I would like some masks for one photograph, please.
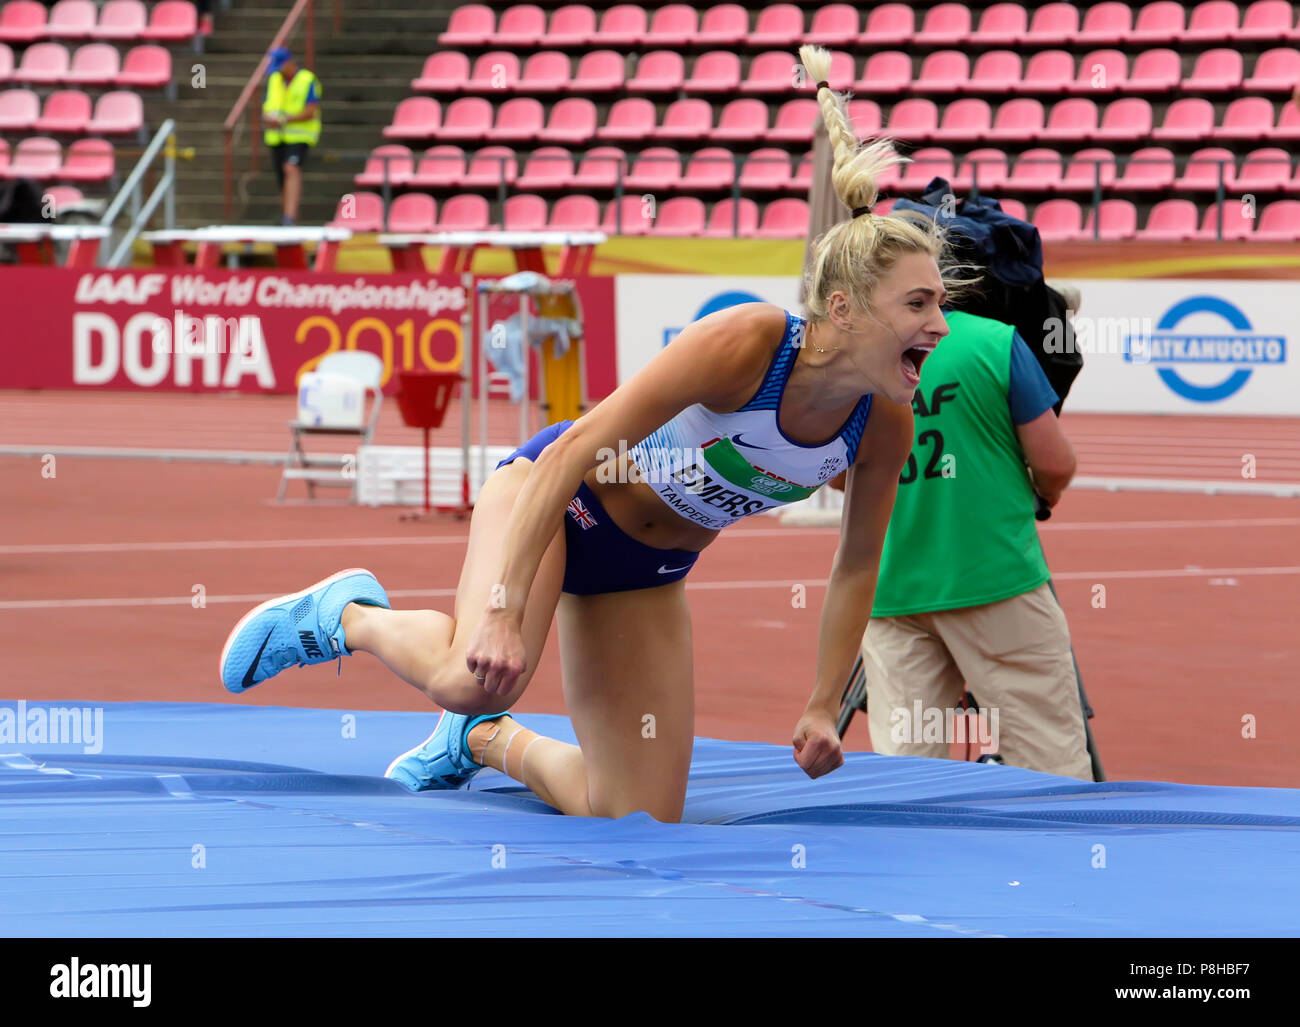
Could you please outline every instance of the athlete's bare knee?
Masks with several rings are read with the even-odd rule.
[[[645,812],[660,823],[680,823],[683,811],[684,803],[671,800],[659,800],[643,803],[623,797],[588,797],[592,816],[616,819],[638,812]]]

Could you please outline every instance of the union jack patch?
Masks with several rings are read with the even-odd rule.
[[[584,531],[592,527],[596,526],[596,521],[581,499],[575,497],[570,503],[567,508],[568,512],[578,523],[582,527]]]

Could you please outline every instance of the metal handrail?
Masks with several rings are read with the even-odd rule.
[[[307,66],[314,66],[315,18],[315,0],[296,0],[245,85],[223,124],[224,162],[224,210],[227,221],[232,217],[233,203],[234,147],[238,140],[244,112],[248,109],[251,136],[250,170],[256,170],[258,163],[258,146],[261,106],[248,104],[260,85],[269,61],[270,52],[285,44],[303,12],[307,11],[305,39],[305,61]],[[334,0],[334,26],[337,31],[340,19],[339,0]]]
[[[175,160],[179,153],[175,145],[175,121],[168,118],[160,127],[141,155],[133,169],[106,209],[100,220],[100,225],[110,229],[129,199],[132,204],[132,221],[116,248],[104,260],[104,265],[111,268],[119,267],[129,253],[136,238],[153,213],[160,201],[165,200],[164,228],[173,229],[175,220]],[[146,201],[140,202],[140,184],[160,150],[164,150],[164,171]],[[192,157],[194,151],[187,151],[182,155]]]

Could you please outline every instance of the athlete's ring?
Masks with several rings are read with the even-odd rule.
[[[475,680],[485,680],[486,675],[482,676],[475,675]]]

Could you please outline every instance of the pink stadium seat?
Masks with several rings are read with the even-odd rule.
[[[1103,189],[1109,189],[1118,177],[1114,152],[1104,148],[1088,148],[1076,152],[1067,163],[1057,190],[1061,192],[1086,193],[1093,192],[1100,175],[1100,183]]]
[[[685,79],[684,61],[681,55],[673,51],[661,50],[645,54],[638,59],[635,75],[627,84],[627,90],[634,92],[663,93],[677,93],[682,89]]]
[[[696,60],[689,79],[685,87],[687,92],[718,94],[739,92],[740,86],[740,58],[733,53],[722,51],[711,51],[700,56]]]
[[[1107,1],[1088,7],[1080,30],[1072,39],[1076,44],[1091,46],[1111,46],[1125,42],[1133,26],[1133,13],[1127,3]]]
[[[547,203],[542,197],[530,194],[515,194],[507,198],[504,204],[503,213],[504,226],[507,231],[540,231],[545,228],[547,221]]]
[[[115,173],[115,157],[112,143],[99,139],[78,139],[71,144],[66,153],[64,162],[56,177],[64,181],[87,182],[106,182],[112,179]]]
[[[1085,98],[1069,98],[1056,102],[1048,115],[1046,125],[1035,136],[1040,141],[1075,141],[1089,138],[1098,126],[1099,116],[1097,107],[1093,100]]]
[[[917,193],[921,193],[933,178],[941,176],[950,181],[954,177],[956,163],[952,153],[947,149],[936,147],[927,147],[916,150],[911,156],[911,161],[902,167],[900,177],[895,187],[898,191]]]
[[[941,3],[928,10],[915,42],[926,47],[959,45],[968,42],[971,36],[971,14],[966,5],[959,3]]]
[[[889,136],[909,143],[926,142],[930,140],[938,126],[938,110],[933,102],[924,98],[908,98],[897,103],[891,111],[887,130]]]
[[[485,231],[490,227],[489,206],[488,202],[484,197],[470,194],[464,194],[451,197],[443,203],[437,228],[442,231]]]
[[[58,185],[44,188],[42,200],[56,209],[66,207],[83,202],[84,196],[80,189],[72,186]]]
[[[1221,172],[1225,186],[1234,172],[1235,161],[1233,152],[1223,147],[1207,147],[1196,150],[1188,159],[1183,174],[1175,181],[1175,190],[1180,191],[1212,191],[1216,190]]]
[[[92,114],[92,103],[89,95],[79,90],[62,90],[53,92],[46,98],[42,115],[37,120],[34,127],[39,134],[81,134],[85,132]]]
[[[1291,177],[1290,155],[1284,149],[1268,147],[1255,150],[1247,155],[1236,173],[1228,176],[1225,184],[1229,190],[1236,192],[1254,192],[1286,189]]]
[[[1226,241],[1249,239],[1252,235],[1255,227],[1255,218],[1245,216],[1244,204],[1229,200],[1222,205],[1222,239]],[[1198,241],[1210,241],[1219,238],[1220,207],[1212,202],[1206,209],[1201,226],[1194,238]]]
[[[759,148],[746,155],[740,174],[740,188],[746,192],[782,190],[786,188],[792,177],[792,166],[790,156],[787,152],[773,148]]]
[[[910,45],[915,34],[915,17],[912,9],[909,5],[901,3],[887,3],[871,9],[868,13],[865,28],[859,39],[860,44],[865,47],[876,48],[882,46]]]
[[[558,8],[552,15],[549,27],[543,42],[547,47],[583,47],[589,44],[596,34],[597,22],[594,10],[585,4],[571,4]]]
[[[0,92],[0,132],[28,133],[33,129],[40,114],[40,104],[38,96],[34,91],[20,88],[14,88]]]
[[[1225,43],[1232,39],[1239,26],[1239,12],[1237,4],[1226,0],[1205,0],[1192,11],[1187,27],[1181,35],[1181,40],[1185,42],[1208,43]]]
[[[625,70],[623,56],[611,50],[598,50],[585,53],[580,60],[576,75],[567,88],[571,92],[613,92],[622,88],[625,78]]]
[[[437,221],[437,207],[435,199],[426,193],[414,192],[402,194],[394,199],[388,213],[387,231],[395,233],[407,233],[420,234],[434,231]]]
[[[1090,210],[1084,224],[1082,234],[1087,239],[1097,238],[1103,241],[1124,241],[1134,239],[1137,234],[1137,211],[1133,203],[1126,199],[1104,199],[1100,205],[1100,215],[1097,219],[1097,209]]]
[[[91,43],[79,47],[74,53],[69,70],[62,77],[62,81],[69,84],[84,85],[110,85],[116,81],[121,71],[119,53],[113,45],[105,43]]]
[[[540,141],[551,143],[563,142],[576,145],[588,142],[596,136],[597,114],[595,106],[590,100],[578,97],[568,97],[559,101],[551,108],[549,120],[545,128],[537,135]]]
[[[812,186],[813,178],[813,154],[809,152],[794,162],[794,170],[790,181],[787,185],[787,190],[802,196],[807,196]]]
[[[478,97],[462,97],[453,101],[444,109],[443,122],[438,134],[440,138],[452,140],[477,140],[486,139],[491,131],[493,112],[491,103],[486,99]]]
[[[1061,50],[1048,50],[1032,54],[1027,62],[1022,80],[1017,90],[1018,92],[1045,95],[1058,95],[1068,91],[1074,77],[1074,59],[1068,52]]]
[[[1088,137],[1094,141],[1109,142],[1138,142],[1148,138],[1152,131],[1152,110],[1149,102],[1140,97],[1127,97],[1110,102],[1106,108],[1099,127]]]
[[[639,236],[648,234],[650,226],[647,208],[640,196],[623,196],[620,202],[611,200],[606,207],[599,229],[607,235]]]
[[[46,137],[30,136],[17,142],[13,150],[9,166],[6,174],[11,178],[30,178],[40,181],[47,181],[58,177],[61,164],[61,148],[59,142]]]
[[[992,112],[988,103],[982,99],[974,98],[964,98],[945,105],[939,125],[929,133],[929,138],[934,141],[951,142],[972,142],[984,139],[992,124]]]
[[[452,12],[447,30],[440,35],[438,41],[440,46],[485,46],[491,43],[495,29],[495,15],[489,6],[478,4],[470,4],[456,7]]]
[[[525,61],[519,82],[515,89],[520,92],[542,94],[563,92],[568,85],[570,72],[569,58],[565,53],[549,50],[531,54]]]
[[[1024,221],[1029,221],[1028,214],[1025,204],[1020,200],[1013,198],[1006,198],[998,201],[1002,211],[1012,216]]]
[[[748,76],[741,86],[741,91],[745,93],[769,94],[786,92],[792,88],[795,65],[789,52],[773,51],[760,54],[751,61]]]
[[[582,195],[566,195],[559,198],[552,207],[548,227],[552,230],[575,231],[594,231],[598,229],[600,216],[599,204],[593,197]]]
[[[35,84],[54,84],[61,81],[69,68],[69,52],[61,43],[51,42],[44,42],[31,45],[24,52],[20,64],[11,76],[14,81]]]
[[[963,92],[980,93],[997,93],[1014,92],[1019,86],[1022,70],[1020,57],[1014,52],[1007,50],[994,50],[982,54],[977,58],[969,81],[963,87]]]
[[[1254,234],[1254,239],[1266,241],[1300,241],[1300,201],[1292,200],[1279,200],[1268,205],[1263,211]]]
[[[624,180],[625,187],[633,190],[647,192],[665,192],[675,188],[681,177],[681,156],[676,149],[669,147],[651,147],[642,151],[632,159],[630,168]]]
[[[1276,125],[1271,135],[1272,141],[1300,141],[1300,111],[1294,103],[1282,104]]]
[[[0,84],[10,81],[14,67],[13,56],[12,49],[6,44],[0,42]]]
[[[761,223],[753,235],[758,238],[773,238],[800,239],[808,237],[810,221],[808,202],[799,198],[782,198],[769,203],[763,211]]]
[[[683,4],[670,4],[655,11],[645,38],[645,45],[659,47],[681,47],[695,43],[698,30],[698,15],[694,7]]]
[[[592,148],[581,158],[577,171],[570,182],[574,188],[597,190],[609,190],[614,188],[625,165],[626,157],[623,150],[610,146]]]
[[[481,149],[469,157],[465,174],[461,181],[461,187],[476,189],[496,189],[504,182],[507,186],[515,181],[518,169],[515,151],[511,147],[492,145]]]
[[[749,22],[748,13],[744,7],[733,3],[724,3],[711,7],[703,13],[700,24],[700,28],[695,37],[695,44],[703,46],[735,47],[747,39]]]
[[[1080,26],[1079,11],[1073,4],[1061,2],[1047,4],[1035,10],[1029,27],[1022,41],[1030,50],[1048,46],[1057,46],[1075,43]]]
[[[1213,132],[1213,139],[1255,141],[1271,137],[1274,124],[1273,102],[1266,97],[1248,96],[1231,101],[1226,110],[1222,122]]]
[[[816,102],[812,101],[813,111],[806,106],[810,101],[803,99],[788,100],[778,111],[775,126],[768,130],[768,106],[762,101],[751,98],[742,98],[731,101],[722,109],[717,126],[710,133],[714,141],[760,140],[765,138],[771,141],[810,141],[813,133],[813,120],[817,115]],[[801,126],[806,130],[806,134],[798,133]]]
[[[846,106],[849,119],[859,139],[869,138],[880,134],[882,123],[882,117],[879,105],[874,100],[854,98],[849,100]]]
[[[1035,98],[1016,98],[1003,103],[998,109],[996,117],[992,126],[983,137],[990,142],[1002,142],[1021,143],[1033,141],[1044,128],[1044,110],[1042,104]]]
[[[481,55],[474,61],[473,72],[463,88],[466,92],[481,92],[504,93],[514,89],[520,78],[520,66],[518,57],[514,53],[503,51],[490,51]]]
[[[1076,241],[1082,238],[1082,212],[1078,204],[1073,199],[1049,199],[1037,205],[1033,213],[1032,222],[1039,230],[1041,238],[1046,242]]]
[[[887,197],[889,198],[879,199],[872,209],[873,214],[877,216],[884,216],[891,212],[896,202],[897,197]]]
[[[736,173],[735,158],[730,150],[719,147],[708,147],[696,151],[688,160],[681,182],[682,190],[709,191],[730,188],[734,182]]]
[[[768,5],[759,12],[754,30],[749,34],[748,41],[751,47],[764,47],[783,46],[789,49],[793,43],[804,38],[804,23],[803,14],[799,7],[788,3]]]
[[[531,4],[519,4],[506,9],[502,14],[492,39],[492,46],[519,48],[531,48],[540,44],[545,34],[546,22],[545,12],[538,6]]]
[[[138,0],[110,0],[100,9],[99,20],[93,35],[96,39],[129,40],[141,38],[147,26],[147,13],[143,3]]]
[[[985,10],[979,22],[978,30],[972,35],[972,42],[986,46],[1016,46],[1028,32],[1028,16],[1024,7],[1017,3],[1004,3],[994,4]]]
[[[1155,204],[1151,209],[1145,226],[1139,234],[1139,238],[1150,241],[1178,242],[1192,239],[1196,235],[1198,216],[1197,206],[1191,201],[1184,199],[1165,199]]]
[[[832,58],[831,69],[828,79],[831,89],[843,93],[853,89],[855,78],[855,62],[852,55],[842,50],[836,50],[831,53]]]
[[[49,12],[49,19],[43,34],[43,38],[56,39],[81,39],[91,37],[97,18],[97,8],[93,0],[59,0]]]
[[[1289,0],[1256,0],[1246,10],[1240,27],[1233,32],[1231,38],[1235,40],[1267,43],[1287,39],[1294,40],[1300,37],[1295,28],[1295,18]]]
[[[30,43],[44,37],[47,20],[46,8],[33,0],[10,0],[0,8],[0,41],[16,43]]]
[[[1020,154],[1005,184],[1007,190],[1017,192],[1052,192],[1061,179],[1062,173],[1062,158],[1056,150],[1047,148],[1033,148],[1024,151]]]
[[[449,51],[436,53],[426,59],[420,76],[411,82],[412,89],[444,93],[455,93],[463,90],[470,74],[470,62],[467,56],[458,52]]]
[[[1136,92],[1165,92],[1178,89],[1181,77],[1181,59],[1173,49],[1162,48],[1140,52],[1136,57],[1131,74],[1122,87],[1125,91]]]
[[[725,199],[715,204],[710,211],[708,225],[701,233],[702,237],[712,238],[753,237],[758,228],[758,213],[757,204],[751,199],[741,198],[738,205],[731,199]]]
[[[414,159],[411,152],[406,146],[398,144],[386,144],[373,149],[363,172],[357,175],[354,180],[357,185],[373,187],[380,187],[386,182],[391,186],[405,185],[413,172]]]
[[[423,189],[444,189],[459,186],[465,174],[466,160],[464,151],[458,146],[445,144],[428,148],[423,153],[414,174],[407,184]]]
[[[1285,48],[1275,48],[1264,52],[1257,60],[1253,75],[1244,83],[1244,88],[1252,92],[1276,92],[1290,94],[1296,82],[1300,82],[1300,50]]]
[[[963,52],[955,50],[945,50],[928,54],[923,61],[919,77],[912,85],[913,92],[936,93],[951,93],[959,91],[970,79],[970,62],[968,56]]]
[[[125,91],[113,91],[101,95],[95,103],[94,114],[86,129],[90,135],[139,134],[144,125],[142,100],[137,93]]]
[[[637,97],[628,97],[616,101],[609,110],[606,121],[596,132],[596,138],[608,140],[631,140],[647,138],[653,134],[656,126],[656,111],[654,103],[650,100]]]
[[[1183,81],[1182,90],[1190,93],[1227,92],[1239,89],[1243,81],[1243,62],[1241,54],[1235,50],[1227,48],[1220,48],[1203,52],[1197,59],[1191,77]]]
[[[441,106],[438,101],[428,97],[417,96],[404,98],[397,106],[392,124],[385,127],[381,133],[385,139],[425,139],[435,135],[441,124]]]
[[[1070,93],[1095,95],[1116,92],[1124,87],[1127,77],[1127,58],[1121,51],[1113,49],[1094,50],[1084,56],[1080,62],[1076,76],[1066,89]]]
[[[1132,32],[1128,34],[1127,42],[1144,44],[1167,45],[1175,43],[1181,39],[1185,24],[1186,15],[1183,4],[1172,0],[1155,0],[1142,7],[1138,15]]]
[[[702,201],[694,197],[676,196],[666,200],[658,206],[649,234],[655,236],[682,237],[696,237],[703,231],[705,224],[705,207]]]
[[[518,188],[529,191],[540,191],[565,188],[574,177],[574,166],[572,154],[564,148],[551,146],[538,148],[526,159],[522,173],[516,183]]]
[[[124,87],[149,88],[160,88],[170,84],[172,72],[171,55],[165,48],[152,44],[133,47],[127,54],[120,73],[116,77],[115,84]]]
[[[334,219],[328,223],[327,227],[347,228],[355,232],[377,232],[383,230],[384,220],[384,211],[382,198],[376,193],[365,191],[358,191],[353,193],[346,194],[340,198]]]
[[[0,137],[0,174],[4,174],[7,170],[9,166],[10,155],[8,142]]]
[[[1007,156],[1003,150],[989,148],[982,148],[969,151],[951,182],[955,189],[969,192],[977,183],[981,192],[995,191],[1002,188],[1007,178]]]
[[[884,51],[873,53],[867,58],[863,74],[854,87],[854,92],[860,94],[888,95],[901,93],[910,87],[912,76],[912,66],[910,57],[905,53],[897,51]]]
[[[1152,131],[1152,139],[1165,142],[1182,141],[1197,141],[1209,138],[1213,134],[1215,122],[1214,108],[1210,101],[1196,97],[1186,97],[1175,100],[1167,109],[1163,123]]]
[[[803,36],[803,41],[827,47],[850,46],[856,45],[859,37],[859,15],[856,8],[846,3],[833,3],[814,11],[810,28]]]
[[[606,10],[600,20],[598,30],[593,40],[594,44],[605,47],[619,47],[624,48],[638,46],[644,43],[647,31],[647,17],[645,9],[638,5],[628,4],[619,4]]]
[[[538,137],[544,124],[544,111],[541,103],[530,97],[513,97],[500,106],[497,112],[495,125],[489,133],[488,138],[495,142],[528,142]]]
[[[1170,150],[1160,147],[1146,147],[1136,150],[1127,161],[1122,174],[1116,183],[1118,189],[1146,192],[1167,191],[1172,188],[1176,177],[1174,157]]]
[[[191,39],[195,36],[198,30],[198,18],[195,5],[188,0],[164,0],[152,9],[148,26],[142,34],[142,38],[152,41],[165,42],[180,42]]]
[[[654,134],[654,138],[700,141],[708,139],[712,131],[712,106],[708,101],[696,98],[688,98],[675,101],[666,110],[661,124]]]

